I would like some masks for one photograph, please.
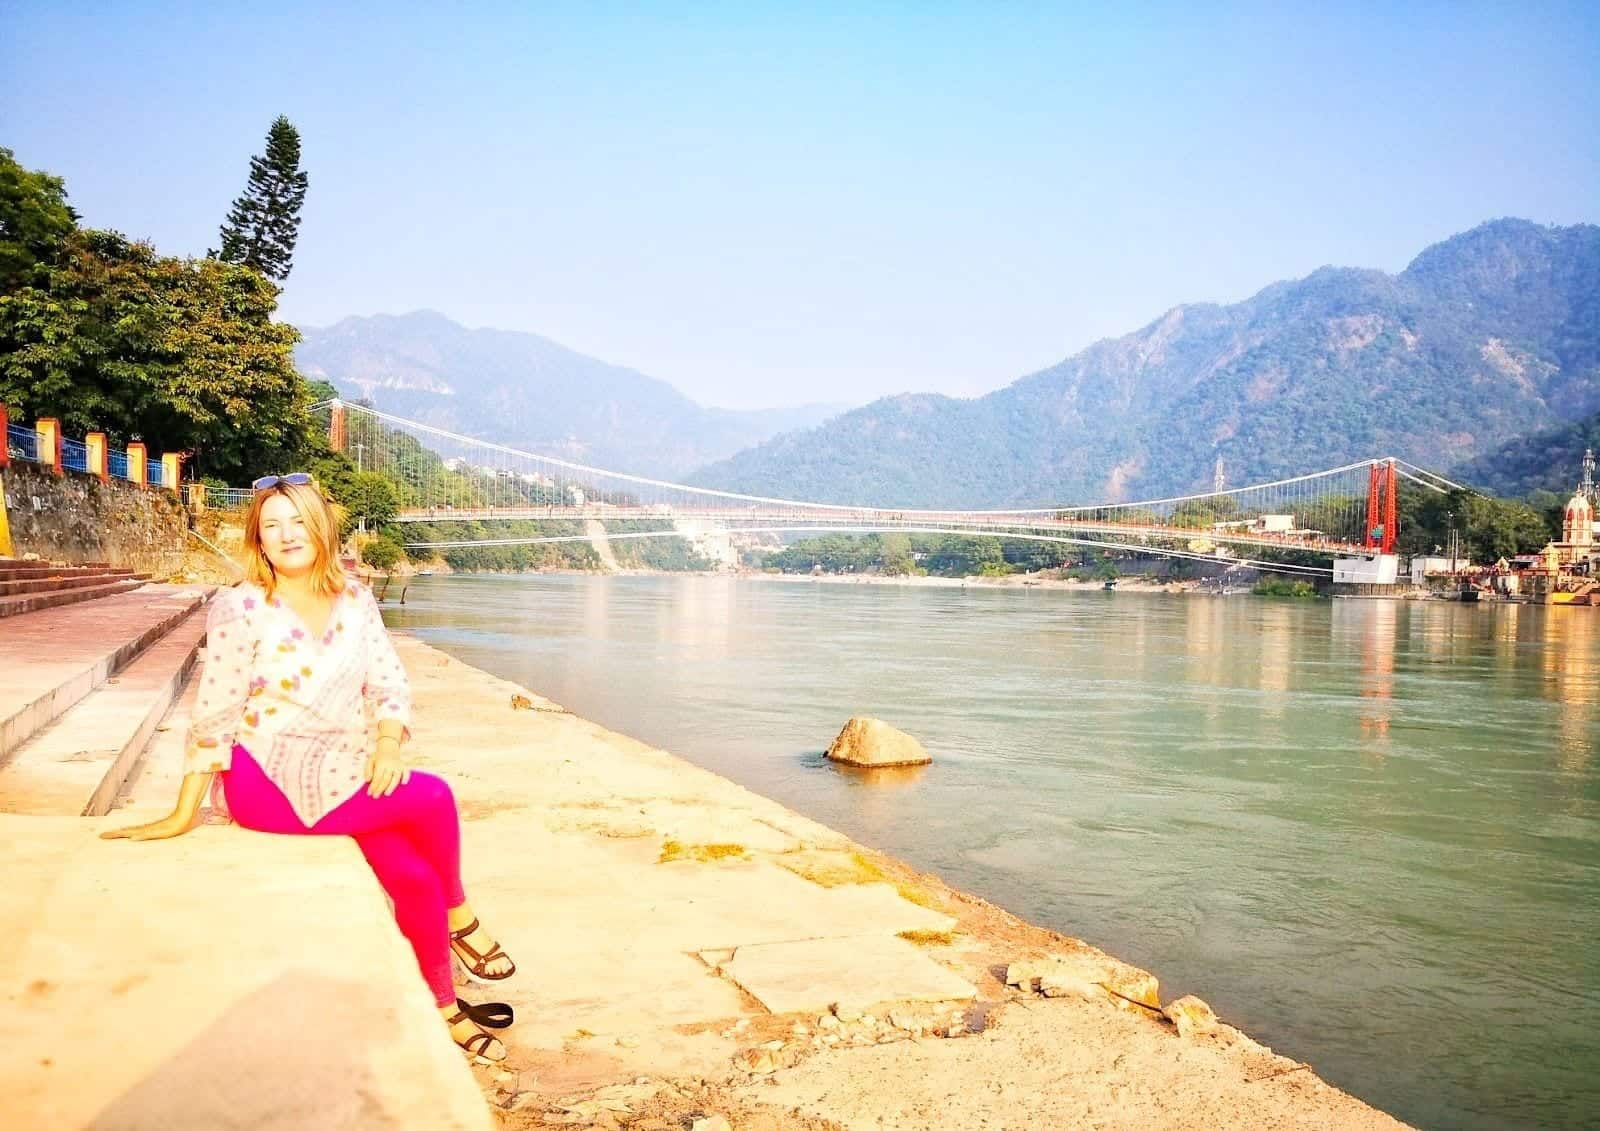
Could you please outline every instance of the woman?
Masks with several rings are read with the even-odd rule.
[[[459,823],[453,795],[440,777],[408,769],[400,752],[409,721],[409,685],[370,591],[346,578],[338,561],[338,517],[307,473],[258,479],[244,528],[250,558],[247,580],[213,599],[207,621],[206,659],[186,748],[185,773],[174,813],[154,823],[105,832],[103,837],[150,840],[179,836],[193,827],[206,790],[245,828],[274,833],[352,836],[394,904],[396,917],[456,1043],[482,1061],[503,1060],[506,1048],[457,1007],[450,960],[452,950],[475,981],[496,982],[512,975],[516,967],[479,923],[465,897],[459,874]],[[211,781],[220,774],[220,796]]]

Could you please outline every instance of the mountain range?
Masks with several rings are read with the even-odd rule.
[[[384,411],[433,426],[546,454],[643,475],[679,476],[782,432],[809,427],[849,406],[818,404],[768,410],[740,411],[701,406],[664,381],[578,353],[539,335],[490,329],[469,329],[432,310],[406,314],[346,318],[330,327],[303,329],[295,360],[305,377],[329,381],[345,398],[367,400]]]
[[[296,355],[301,371],[388,411],[444,428],[601,466],[756,494],[891,506],[1001,506],[1139,498],[1209,486],[1218,459],[1231,486],[1264,481],[1377,455],[1393,455],[1488,486],[1565,484],[1577,474],[1571,451],[1596,431],[1586,419],[1600,411],[1600,226],[1545,227],[1522,219],[1495,220],[1426,248],[1400,273],[1326,266],[1299,280],[1274,283],[1239,304],[1182,304],[1131,335],[1104,341],[983,397],[966,399],[919,393],[888,397],[849,411],[831,404],[745,413],[701,406],[663,381],[588,357],[535,334],[466,328],[434,312],[349,318],[327,328],[306,330]],[[1539,467],[1541,447],[1559,449],[1551,471]]]
[[[1427,247],[1402,273],[1325,266],[1300,280],[1276,283],[1236,305],[1180,305],[1133,334],[1095,344],[1056,365],[974,400],[917,393],[881,399],[806,431],[783,434],[696,473],[690,481],[726,489],[818,500],[897,506],[984,506],[1129,499],[1209,486],[1219,457],[1229,484],[1244,485],[1389,453],[1441,471],[1467,463],[1518,437],[1600,411],[1600,226],[1551,227],[1505,218]]]

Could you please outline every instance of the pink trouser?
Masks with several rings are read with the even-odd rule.
[[[232,768],[221,775],[228,807],[239,826],[258,831],[284,834],[351,835],[393,903],[398,926],[413,948],[422,974],[440,1006],[455,1003],[446,911],[466,902],[460,877],[460,830],[455,801],[448,785],[438,777],[417,770],[388,797],[369,797],[366,786],[308,828],[304,825],[282,792],[243,746],[233,746]]]

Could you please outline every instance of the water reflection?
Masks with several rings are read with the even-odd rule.
[[[1271,602],[1262,612],[1260,631],[1259,664],[1259,687],[1265,694],[1263,709],[1266,716],[1274,720],[1282,720],[1289,703],[1287,692],[1291,689],[1292,656],[1294,640],[1294,611],[1282,602]],[[1283,733],[1274,730],[1274,737],[1281,740]]]
[[[1357,693],[1361,701],[1357,716],[1363,758],[1371,764],[1381,765],[1389,753],[1391,725],[1395,710],[1395,666],[1399,619],[1405,606],[1396,601],[1349,599],[1333,601],[1332,620],[1335,647],[1355,654],[1359,660]]]
[[[904,766],[889,766],[873,768],[853,766],[830,761],[824,758],[826,764],[852,786],[885,789],[900,789],[916,784],[924,775],[928,769],[927,765]]]
[[[1588,768],[1592,757],[1595,734],[1597,700],[1594,620],[1600,611],[1585,607],[1551,607],[1544,610],[1544,648],[1541,653],[1545,694],[1559,704],[1557,766],[1567,776],[1582,775]]]

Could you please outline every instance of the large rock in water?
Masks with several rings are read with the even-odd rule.
[[[827,751],[827,759],[855,766],[872,767],[919,765],[930,763],[932,759],[917,739],[877,719],[858,716],[850,719]]]

